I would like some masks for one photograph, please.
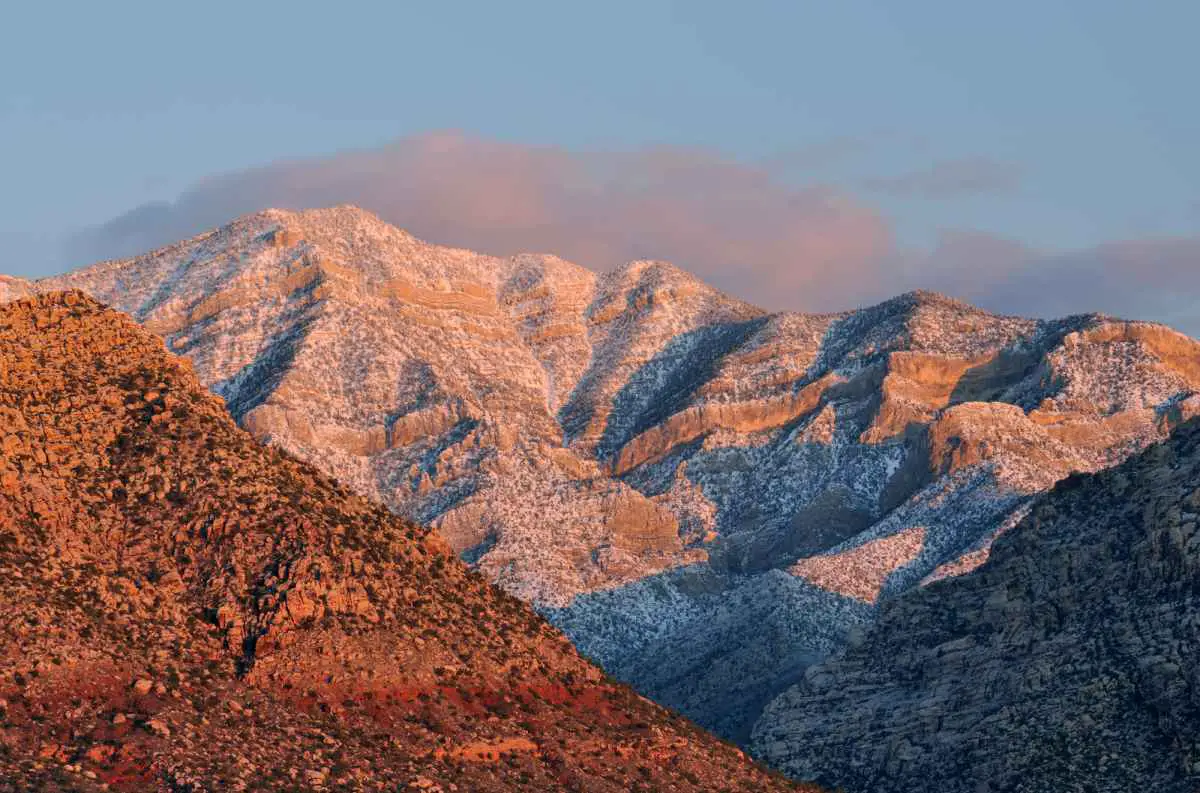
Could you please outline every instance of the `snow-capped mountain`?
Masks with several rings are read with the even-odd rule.
[[[996,316],[933,293],[911,293],[863,310],[828,315],[772,314],[727,296],[668,263],[639,261],[600,275],[546,254],[499,258],[427,244],[359,209],[344,207],[295,213],[270,209],[162,250],[32,283],[0,279],[0,297],[75,287],[129,313],[192,361],[202,382],[224,398],[238,423],[407,517],[434,525],[465,559],[511,592],[533,602],[609,672],[727,736],[744,741],[764,705],[876,616],[879,605],[903,591],[978,567],[996,537],[1026,514],[1034,498],[1073,471],[1092,471],[1121,462],[1200,410],[1200,344],[1163,326],[1091,315],[1048,321]]]

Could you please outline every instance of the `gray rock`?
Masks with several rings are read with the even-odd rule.
[[[1038,502],[1026,519],[995,542],[988,562],[972,573],[911,591],[887,604],[863,642],[815,669],[767,707],[753,732],[752,749],[764,760],[798,778],[849,791],[1022,791],[1067,791],[1192,793],[1200,784],[1200,551],[1196,521],[1200,508],[1200,419],[1181,426],[1171,438],[1108,472],[1068,477]]]

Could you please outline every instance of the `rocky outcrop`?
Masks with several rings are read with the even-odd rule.
[[[1056,437],[1052,431],[1029,417],[1017,406],[1004,403],[963,403],[943,411],[927,428],[931,475],[939,477],[985,465],[992,466],[998,478],[1016,489],[1032,492],[1044,490],[1071,472],[1088,469],[1092,464],[1076,449],[1083,444],[1067,442]],[[1098,420],[1097,435],[1104,435],[1109,443],[1115,438],[1125,436],[1137,437],[1137,421],[1125,433],[1115,432]],[[1152,438],[1155,433],[1151,431],[1141,433]]]
[[[673,450],[718,431],[741,434],[757,433],[777,429],[809,414],[821,405],[824,392],[839,379],[835,375],[829,375],[802,388],[796,394],[787,394],[746,402],[707,402],[682,410],[625,443],[613,466],[613,473],[619,476],[645,464],[659,461]]]
[[[1200,679],[1195,662],[1200,644],[1200,422],[1192,420],[1164,442],[1101,474],[1069,476],[1037,502],[1025,520],[996,540],[986,564],[971,573],[938,581],[892,600],[872,627],[839,657],[808,671],[803,681],[770,704],[754,731],[753,747],[760,756],[798,778],[814,780],[846,791],[974,791],[1150,790],[1185,793],[1200,784]]]
[[[531,609],[466,569],[437,534],[393,515],[276,448],[265,447],[234,425],[223,401],[202,389],[188,360],[176,357],[142,327],[76,291],[29,298],[0,307],[0,791],[366,790],[483,791],[581,789],[613,792],[639,789],[779,791],[797,788],[751,764],[745,756],[606,677]]]
[[[912,427],[926,426],[938,411],[948,406],[959,390],[959,384],[968,371],[986,364],[990,358],[971,359],[955,358],[908,351],[896,351],[888,354],[884,365],[886,373],[879,385],[878,407],[874,418],[860,438],[864,443],[880,443],[903,435]]]
[[[841,553],[819,555],[802,559],[789,568],[789,572],[823,589],[872,604],[876,602],[888,577],[893,571],[910,563],[918,557],[925,539],[923,527],[912,527],[893,535],[870,541]]]
[[[892,598],[922,582],[976,566],[1037,495],[1068,474],[1111,466],[1159,439],[1200,408],[1197,342],[1161,326],[1089,315],[1051,321],[995,316],[942,296],[920,291],[842,315],[771,314],[722,294],[672,264],[637,260],[601,276],[552,256],[526,255],[504,259],[427,244],[352,207],[296,213],[270,210],[156,252],[6,289],[10,292],[77,287],[133,315],[188,360],[244,427],[405,517],[436,527],[462,557],[510,592],[538,605],[615,675],[731,736],[745,738],[760,707]],[[779,593],[807,604],[802,617],[752,605],[749,593]],[[768,641],[753,632],[763,619],[778,629]],[[664,671],[663,657],[693,659]]]

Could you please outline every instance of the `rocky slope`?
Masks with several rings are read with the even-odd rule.
[[[604,677],[530,608],[467,570],[435,533],[394,516],[276,448],[263,447],[231,421],[222,400],[203,390],[187,360],[168,354],[157,337],[77,291],[25,299],[0,307],[0,790],[380,790],[461,791],[545,790],[785,790],[790,785],[753,767],[742,754]]]
[[[993,315],[937,295],[915,292],[863,310],[833,315],[770,314],[730,298],[663,262],[635,262],[601,276],[547,255],[498,258],[425,244],[359,210],[346,207],[298,213],[270,210],[136,259],[104,263],[45,281],[0,283],[0,295],[75,286],[131,314],[193,362],[202,381],[223,398],[241,425],[408,518],[433,525],[466,560],[510,592],[534,603],[609,671],[727,736],[744,741],[762,706],[874,617],[881,603],[928,580],[961,573],[985,560],[992,540],[1027,512],[1033,498],[1072,471],[1097,471],[1143,448],[1200,408],[1200,344],[1162,326],[1086,315],[1048,322]]]
[[[1192,420],[1164,442],[1108,471],[1064,479],[1014,528],[995,542],[986,565],[967,575],[937,582],[891,601],[873,627],[841,657],[809,671],[804,681],[770,704],[755,731],[754,746],[765,758],[794,775],[852,791],[1065,791],[1190,793],[1200,788],[1200,508],[1200,420]]]

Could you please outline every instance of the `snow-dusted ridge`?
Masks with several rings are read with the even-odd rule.
[[[192,362],[204,383],[224,397],[241,424],[263,440],[286,448],[402,514],[433,524],[488,577],[541,608],[612,673],[728,736],[744,739],[761,705],[873,616],[879,604],[933,576],[959,573],[983,561],[992,540],[1041,493],[1072,471],[1096,471],[1136,452],[1200,409],[1200,344],[1163,326],[1088,315],[1050,321],[996,316],[935,293],[912,292],[862,310],[828,315],[769,313],[723,294],[670,264],[638,261],[601,275],[549,255],[496,257],[428,244],[352,206],[300,212],[266,210],[158,251],[34,282],[0,277],[0,299],[73,286],[131,314]]]

